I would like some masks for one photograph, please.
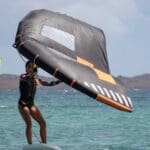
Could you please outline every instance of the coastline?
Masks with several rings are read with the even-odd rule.
[[[126,88],[131,89],[150,89],[150,74],[141,74],[143,75],[133,76],[135,77],[130,77],[118,76],[117,78],[124,84]],[[0,74],[0,89],[4,89],[7,88],[11,89],[18,88],[19,84],[19,75],[5,74]],[[62,83],[58,85],[53,87],[54,91],[55,89],[57,90],[70,89],[72,88],[67,85],[63,83]],[[56,80],[56,79],[52,77],[47,77],[41,76],[39,77],[43,79],[43,80],[48,81]],[[43,87],[41,86],[40,88],[45,89],[49,87]]]

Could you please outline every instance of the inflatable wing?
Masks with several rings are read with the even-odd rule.
[[[110,75],[109,66],[107,56],[105,38],[103,31],[98,28],[92,26],[83,22],[72,18],[66,15],[46,10],[34,10],[25,16],[19,24],[15,42],[15,46],[22,55],[29,59],[33,59],[37,56],[36,64],[47,72],[74,88],[99,101],[109,105],[123,111],[132,112],[132,104],[131,100],[128,96],[126,90],[120,82],[114,77]]]

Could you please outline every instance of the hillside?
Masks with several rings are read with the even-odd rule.
[[[150,74],[142,74],[144,75],[140,75],[132,77],[126,77],[120,76],[118,77],[124,84],[127,88],[134,89],[150,89]]]
[[[118,76],[118,79],[122,81],[127,88],[132,89],[150,89],[150,74],[142,74],[144,75],[133,76],[135,77],[130,77]],[[19,82],[19,77],[18,75],[4,74],[0,74],[0,88],[18,88]],[[71,88],[66,85],[67,84],[62,83],[58,85],[53,87],[52,89],[68,89]],[[40,77],[43,79],[47,81],[55,80],[57,79],[45,77]],[[40,88],[44,88],[46,87],[42,87]]]
[[[0,74],[0,89],[9,88],[18,88],[19,84],[19,77],[18,75],[4,74]],[[60,84],[56,86],[53,86],[52,89],[56,89],[58,90],[65,89],[69,89],[70,87],[63,83]],[[54,78],[50,78],[41,76],[40,78],[44,80],[44,81],[48,81],[49,82],[53,80],[58,80]],[[50,87],[45,87],[41,86],[40,88],[46,89],[44,88],[48,88]]]

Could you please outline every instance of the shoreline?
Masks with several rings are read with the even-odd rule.
[[[127,89],[150,89],[150,74],[141,74],[143,75],[133,76],[135,77],[130,77],[118,76],[117,79],[121,81]],[[7,74],[0,74],[0,89],[12,89],[19,88],[19,75]],[[73,89],[64,83],[62,83],[50,89],[56,90],[60,90],[67,89],[65,90],[71,89]],[[49,82],[53,80],[56,80],[56,78],[50,77],[40,76],[40,78],[46,81],[50,81]],[[41,85],[40,89],[48,89],[48,87],[42,87]]]

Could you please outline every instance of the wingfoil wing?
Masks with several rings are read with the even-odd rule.
[[[130,97],[129,97],[125,88],[118,79],[114,77],[110,74],[108,61],[107,57],[105,37],[103,31],[100,29],[92,26],[76,19],[70,17],[66,15],[46,10],[34,10],[25,16],[19,24],[15,42],[16,47],[22,55],[29,59],[33,59],[37,56],[36,64],[46,71],[64,82],[74,88],[99,101],[109,105],[120,110],[130,112],[132,111],[132,103]]]

